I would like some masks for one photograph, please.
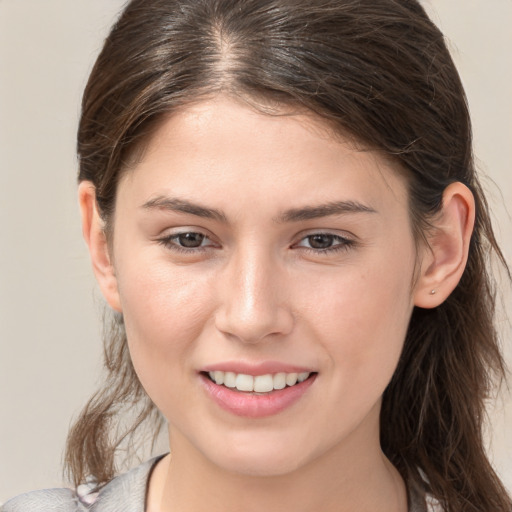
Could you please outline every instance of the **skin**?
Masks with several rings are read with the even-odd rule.
[[[458,182],[446,188],[442,210],[429,237],[429,247],[415,244],[409,216],[405,178],[379,153],[354,148],[347,140],[332,136],[321,121],[311,115],[269,116],[222,96],[193,105],[167,119],[153,136],[140,162],[119,181],[112,242],[108,245],[96,207],[93,184],[84,181],[80,186],[83,229],[100,286],[110,306],[123,313],[132,360],[144,388],[168,420],[172,456],[160,461],[150,480],[148,511],[203,511],[207,502],[209,511],[249,511],[277,511],[286,508],[297,511],[406,511],[407,502],[404,482],[379,449],[379,417],[381,397],[396,368],[413,306],[436,307],[455,288],[465,265],[475,210],[470,191]],[[252,363],[270,360],[297,365],[318,373],[316,380],[298,402],[278,414],[258,419],[243,418],[222,409],[205,393],[198,373],[206,365],[233,360]],[[364,206],[358,210],[295,220],[288,212],[341,202]],[[171,197],[219,212],[212,218],[159,206]],[[201,233],[202,247],[180,252],[178,233]],[[314,234],[328,235],[321,240],[337,250],[311,248]]]

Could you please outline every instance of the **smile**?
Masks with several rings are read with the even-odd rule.
[[[291,387],[308,379],[311,374],[310,372],[294,373],[286,373],[282,372],[274,374],[268,374],[256,376],[240,373],[217,371],[212,371],[207,374],[211,380],[217,384],[243,392],[268,393],[277,390],[281,390],[287,387]]]
[[[256,419],[271,416],[282,412],[303,399],[316,380],[318,373],[314,372],[267,373],[255,376],[244,373],[214,370],[200,372],[200,379],[207,396],[215,403],[226,411],[237,416]]]

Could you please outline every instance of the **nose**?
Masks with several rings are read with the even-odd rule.
[[[217,329],[226,335],[235,338],[244,343],[254,343],[272,339],[289,334],[293,328],[294,316],[291,307],[286,297],[287,293],[283,269],[269,256],[260,251],[246,251],[236,256],[226,265],[219,288],[220,300],[215,319]]]

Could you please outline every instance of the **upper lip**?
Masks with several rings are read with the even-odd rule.
[[[204,372],[221,371],[254,376],[281,373],[292,373],[315,372],[311,368],[275,361],[250,362],[236,361],[226,361],[205,366],[199,371]]]

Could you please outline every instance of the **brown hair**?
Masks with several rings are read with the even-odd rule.
[[[416,0],[132,0],[113,28],[92,72],[84,95],[78,136],[79,180],[89,180],[95,184],[99,207],[107,226],[114,212],[116,185],[135,151],[141,148],[163,117],[202,97],[220,92],[249,99],[260,105],[284,102],[307,109],[364,144],[387,154],[409,173],[410,209],[417,239],[426,231],[429,219],[440,209],[444,188],[456,180],[470,187],[476,202],[476,223],[470,246],[467,266],[458,287],[443,304],[432,310],[414,309],[399,365],[383,397],[381,417],[381,444],[385,453],[410,484],[422,486],[438,499],[447,512],[472,511],[487,512],[511,511],[512,503],[486,457],[482,437],[485,401],[495,383],[506,373],[493,320],[495,294],[487,266],[493,252],[507,267],[493,234],[487,204],[476,176],[472,153],[470,121],[464,91],[442,35]],[[101,484],[114,476],[116,451],[125,437],[130,436],[143,421],[155,415],[155,409],[140,386],[129,357],[122,321],[117,319],[118,333],[106,333],[107,382],[87,405],[70,433],[65,460],[76,484],[92,474]],[[113,435],[122,406],[139,405],[136,422]]]

